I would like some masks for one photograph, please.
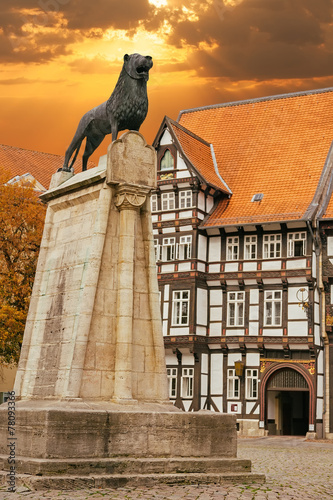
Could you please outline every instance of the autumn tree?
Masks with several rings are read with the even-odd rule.
[[[39,200],[36,192],[31,187],[27,187],[17,184],[7,184],[10,177],[4,170],[0,169],[0,363],[7,363],[18,362],[24,329],[34,278],[45,216],[45,208]]]

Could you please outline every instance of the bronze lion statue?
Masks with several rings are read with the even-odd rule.
[[[89,111],[81,118],[75,134],[66,152],[63,166],[61,170],[66,171],[70,171],[77,157],[82,142],[86,137],[86,144],[82,159],[82,171],[86,170],[88,159],[101,143],[106,135],[112,133],[112,142],[117,139],[118,132],[126,129],[138,131],[146,116],[148,111],[147,82],[149,78],[149,70],[153,67],[152,56],[143,56],[136,53],[131,55],[125,54],[123,66],[116,85],[109,99],[103,103]]]

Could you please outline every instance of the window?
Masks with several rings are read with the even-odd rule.
[[[256,369],[246,369],[246,399],[257,399],[258,397],[258,370]]]
[[[173,300],[172,321],[172,325],[177,326],[188,325],[189,319],[189,303],[190,291],[173,291]]]
[[[253,235],[254,236],[245,236],[244,245],[244,259],[247,260],[252,260],[257,258],[257,236]]]
[[[168,210],[174,210],[175,208],[175,196],[174,192],[169,192],[167,193],[162,193],[161,197],[162,203],[162,209],[163,211]]]
[[[158,211],[158,201],[157,196],[158,195],[154,194],[151,197],[151,211],[154,212]]]
[[[165,261],[170,261],[175,259],[175,238],[173,237],[171,238],[164,238],[163,240],[162,253],[162,260]]]
[[[194,373],[194,369],[192,368],[184,368],[182,369],[182,373],[181,396],[184,398],[192,398],[193,396],[193,387]]]
[[[243,291],[241,292],[228,292],[228,314],[227,323],[229,327],[236,326],[244,326],[244,312],[245,292]]]
[[[279,234],[272,234],[270,235],[264,235],[263,244],[263,259],[280,258],[281,256],[281,235]]]
[[[281,326],[282,297],[282,291],[265,291],[264,304],[264,322],[265,326]]]
[[[170,151],[167,149],[164,154],[161,160],[160,165],[160,170],[169,170],[174,169],[174,159]]]
[[[235,369],[228,369],[227,378],[227,389],[228,399],[239,399],[240,395],[240,383],[239,378],[235,373]]]
[[[302,232],[298,233],[289,233],[288,236],[288,257],[292,257],[303,256],[306,254],[306,232]]]
[[[188,236],[182,236],[180,237],[180,241],[178,247],[178,259],[181,260],[186,260],[191,258],[191,252],[192,236],[190,235]]]
[[[161,256],[161,247],[160,247],[158,239],[154,239],[154,244],[155,256],[155,260],[158,261],[160,260]]]
[[[239,240],[238,236],[236,237],[227,237],[227,260],[229,261],[234,260],[238,260],[239,248]]]
[[[190,190],[186,190],[188,191],[180,191],[179,194],[179,208],[188,208],[192,207],[192,191]]]
[[[169,397],[171,398],[175,398],[177,394],[177,368],[167,368],[167,372],[169,391]]]

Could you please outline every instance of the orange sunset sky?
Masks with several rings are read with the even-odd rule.
[[[137,52],[152,56],[154,63],[148,84],[149,112],[141,130],[149,143],[153,141],[165,114],[176,120],[181,109],[289,92],[333,86],[333,25],[332,0],[93,0],[0,0],[1,9],[0,26],[0,104],[0,143],[63,155],[70,142],[80,118],[88,110],[106,100],[112,92],[120,71],[124,54]],[[92,158],[97,162],[99,156],[105,153],[110,140],[109,135]]]

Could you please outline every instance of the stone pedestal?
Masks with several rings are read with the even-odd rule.
[[[0,459],[4,471],[9,471],[7,443],[15,438],[15,479],[37,488],[67,488],[148,484],[152,482],[207,482],[263,480],[262,476],[253,476],[250,472],[250,462],[236,459],[236,424],[234,416],[210,412],[184,413],[174,407],[168,400],[168,395],[150,208],[150,192],[156,185],[156,153],[138,132],[128,132],[109,147],[107,169],[96,168],[75,175],[58,173],[53,178],[50,190],[41,196],[48,206],[41,248],[16,380],[15,435],[8,436],[8,413],[6,404],[0,407]],[[6,482],[6,472],[2,472],[2,480]]]

